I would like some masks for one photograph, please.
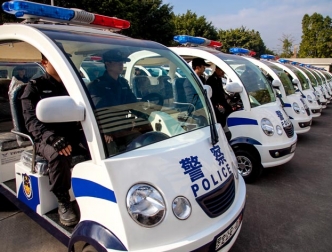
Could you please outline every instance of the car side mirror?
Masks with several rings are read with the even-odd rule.
[[[299,80],[298,79],[294,79],[293,78],[292,83],[297,86],[298,84],[299,86]]]
[[[281,85],[281,84],[280,80],[277,80],[275,78],[272,82],[272,86],[275,88],[279,88]]]
[[[53,97],[43,99],[38,102],[36,109],[36,115],[39,120],[46,123],[68,122],[83,121],[85,118],[85,109],[83,106],[77,105],[75,101],[69,96],[59,96]]]
[[[226,91],[230,93],[241,93],[243,90],[243,88],[239,83],[235,82],[229,82],[231,83],[227,83],[225,87]]]

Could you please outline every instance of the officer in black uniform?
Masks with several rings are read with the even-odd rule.
[[[68,93],[59,76],[49,61],[42,55],[42,64],[45,69],[46,74],[28,83],[21,97],[23,113],[27,130],[33,137],[36,144],[37,153],[48,160],[49,170],[49,175],[51,190],[57,197],[59,204],[58,210],[61,223],[66,226],[76,225],[78,220],[70,201],[69,189],[71,188],[71,167],[72,155],[88,152],[81,147],[86,145],[82,145],[81,130],[77,122],[59,123],[44,123],[38,120],[36,116],[36,108],[37,104],[40,100],[48,97],[61,96],[68,96]]]
[[[211,86],[212,90],[212,94],[211,101],[212,103],[214,108],[217,121],[219,123],[225,128],[227,116],[232,112],[232,108],[228,103],[226,99],[222,81],[222,77],[224,77],[224,71],[217,66],[214,72],[208,79],[206,84]]]
[[[95,105],[96,109],[100,108],[120,105],[124,104],[137,102],[137,100],[130,88],[127,80],[120,75],[123,70],[123,63],[131,61],[128,57],[124,57],[121,51],[116,49],[113,49],[108,51],[103,54],[103,60],[105,64],[105,68],[106,70],[103,75],[92,82],[88,85],[88,89],[91,97]]]
[[[130,88],[127,80],[121,76],[124,62],[128,62],[131,60],[124,56],[120,50],[116,49],[111,49],[103,54],[103,59],[105,66],[105,71],[103,75],[92,82],[88,86],[88,90],[97,110],[103,108],[110,109],[109,116],[110,123],[113,122],[111,114],[117,110],[121,111],[126,108],[121,108],[121,105],[133,103],[137,103],[137,99],[136,97]],[[134,139],[143,133],[152,130],[151,125],[147,122],[145,129],[136,126],[134,130],[131,124],[129,129],[125,127],[126,123],[123,117],[122,119],[122,128],[119,130],[114,130],[113,128],[108,126],[108,132],[103,135],[106,143],[109,154],[111,155],[125,150],[127,145]],[[137,116],[142,116],[141,112],[130,110]],[[114,120],[121,120],[116,115]],[[132,107],[130,104],[128,107]],[[131,120],[130,118],[126,120]]]

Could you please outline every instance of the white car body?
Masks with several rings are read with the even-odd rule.
[[[291,81],[281,68],[280,68],[266,60],[259,60],[249,57],[243,56],[264,71],[274,79],[272,80],[278,80],[281,84],[276,91],[280,90],[281,98],[284,104],[283,105],[286,112],[293,124],[296,133],[299,134],[305,133],[309,131],[311,127],[312,118],[306,101],[302,98],[300,94],[295,92],[293,85]],[[296,112],[294,108],[294,104],[296,104],[300,110]],[[285,92],[287,88],[288,93]]]
[[[54,235],[62,238],[70,252],[77,241],[93,245],[97,251],[192,251],[202,247],[210,248],[216,251],[228,251],[234,243],[242,227],[242,219],[246,198],[246,189],[244,181],[238,174],[236,158],[228,143],[220,125],[213,123],[213,112],[208,106],[210,102],[204,94],[199,82],[193,78],[193,71],[169,49],[155,42],[136,40],[107,31],[79,26],[47,24],[30,25],[26,24],[9,24],[0,26],[0,60],[28,62],[40,60],[42,52],[51,63],[63,81],[70,96],[46,98],[39,102],[37,108],[39,121],[50,122],[80,121],[89,147],[91,159],[76,164],[72,171],[72,199],[78,203],[80,211],[80,221],[75,229],[65,230],[59,224],[47,217],[48,213],[57,208],[57,200],[49,190],[48,177],[34,172],[15,158],[0,167],[0,192],[8,191],[12,201],[32,209],[41,222],[50,227]],[[189,78],[204,106],[199,111],[206,121],[197,121],[193,114],[187,115],[172,108],[171,100],[158,107],[149,100],[137,104],[149,115],[148,119],[153,129],[152,133],[158,131],[167,136],[166,140],[157,141],[138,147],[127,148],[123,151],[107,149],[104,137],[107,128],[100,115],[101,111],[92,104],[86,84],[79,72],[82,62],[90,55],[100,55],[106,51],[115,48],[125,51],[132,62],[126,64],[127,73],[132,73],[134,66],[143,61],[153,64],[159,60],[158,64],[169,64],[174,69],[179,66]],[[149,185],[159,192],[164,202],[160,202],[166,212],[162,220],[155,225],[148,228],[137,223],[131,216],[127,198],[132,187],[139,184]],[[230,203],[212,217],[203,200],[208,196],[224,195],[222,190],[230,192]],[[186,198],[190,204],[191,214],[181,221],[171,210],[178,205],[172,201],[179,196]],[[199,177],[188,176],[187,166],[193,169],[190,163],[186,165],[186,158],[201,165],[201,173]],[[27,200],[22,173],[31,182],[34,200]],[[135,122],[137,118],[127,110],[125,117]],[[9,181],[16,181],[16,191],[8,186]],[[156,201],[150,196],[141,200],[152,199],[151,205]],[[132,87],[131,79],[127,78],[128,84]],[[25,150],[17,148],[15,153]],[[179,121],[186,116],[187,121]],[[151,222],[156,218],[151,214]],[[113,111],[111,106],[107,111]],[[136,215],[143,214],[141,210]],[[146,186],[140,189],[146,190]]]
[[[248,86],[242,82],[240,75],[236,72],[239,68],[243,74],[243,69],[247,66],[258,68],[247,60],[239,56],[235,55],[224,54],[217,50],[205,47],[169,47],[176,53],[188,61],[195,57],[203,58],[209,64],[216,65],[224,71],[227,76],[227,82],[226,87],[233,82],[237,83],[242,87],[242,91],[239,93],[243,104],[243,109],[231,113],[227,120],[227,125],[232,135],[230,143],[233,148],[252,148],[250,153],[256,153],[259,157],[261,165],[265,168],[277,166],[285,163],[293,158],[297,139],[296,133],[290,133],[289,138],[285,131],[280,136],[276,132],[271,136],[266,135],[261,128],[261,122],[263,118],[268,118],[271,122],[274,128],[283,126],[280,125],[292,125],[288,117],[279,103],[275,101],[261,105],[252,100],[255,100],[247,91]],[[269,95],[273,101],[274,94],[271,88]],[[282,156],[277,153],[281,149],[286,150]],[[262,74],[257,68],[257,74]],[[255,104],[254,107],[250,103]],[[294,126],[288,126],[291,128]],[[245,166],[245,162],[242,164]],[[239,156],[237,156],[239,161]]]
[[[296,80],[300,83],[297,85],[298,92],[302,95],[307,99],[309,108],[311,113],[312,118],[318,117],[321,115],[322,107],[320,104],[320,100],[319,99],[316,95],[313,88],[310,83],[310,81],[304,72],[294,66],[290,64],[284,64],[277,62],[270,61],[274,64],[275,64],[292,76],[293,80]]]

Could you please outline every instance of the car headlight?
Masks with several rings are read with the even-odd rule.
[[[295,102],[293,104],[293,108],[296,113],[299,114],[300,113],[300,109],[299,105]]]
[[[283,130],[281,126],[279,124],[278,126],[277,124],[276,129],[278,135],[282,135],[283,134]]]
[[[309,95],[307,95],[307,98],[308,102],[312,103],[313,102],[313,98]]]
[[[172,209],[174,214],[178,219],[183,220],[187,219],[190,215],[192,210],[191,205],[188,199],[182,196],[177,196],[173,201],[172,205]]]
[[[261,121],[261,127],[265,134],[269,136],[272,136],[274,133],[274,129],[273,125],[269,119],[265,118],[264,117]]]
[[[165,204],[164,200],[159,191],[152,186],[147,184],[137,184],[130,188],[127,194],[126,200],[127,206],[127,210],[132,219],[137,223],[145,227],[153,227],[161,223],[165,216],[166,210]]]

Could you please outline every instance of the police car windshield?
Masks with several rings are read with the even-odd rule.
[[[292,77],[282,69],[271,62],[263,61],[262,62],[273,70],[277,75],[281,81],[286,93],[286,95],[290,95],[295,93],[295,91],[294,87],[292,83]]]
[[[251,102],[251,107],[257,107],[257,106],[269,103],[276,101],[275,96],[271,87],[269,83],[262,72],[261,72],[259,68],[249,61],[237,55],[225,54],[219,53],[221,54],[216,55],[221,58],[225,62],[234,70],[241,80],[247,91]]]
[[[318,85],[322,85],[323,83],[322,77],[320,76],[318,76],[320,75],[313,70],[309,69],[308,69],[315,77],[318,83]]]
[[[322,71],[319,71],[326,77],[327,81],[327,82],[331,82],[331,76],[329,76],[326,72]]]
[[[307,68],[301,67],[299,66],[300,69],[307,75],[311,82],[311,84],[313,87],[317,87],[318,85],[318,84],[315,78],[311,72],[306,69]]]
[[[82,83],[90,100],[99,128],[100,133],[104,143],[106,156],[111,156],[126,152],[202,128],[210,125],[209,109],[206,104],[202,87],[197,81],[190,67],[186,64],[173,52],[161,45],[153,42],[136,40],[123,36],[102,31],[99,35],[72,31],[57,31],[49,29],[43,31],[62,49],[69,60],[77,71],[77,75],[82,78]],[[181,78],[176,74],[176,69],[180,69],[183,74]],[[162,66],[169,65],[168,73]]]
[[[300,82],[300,83],[303,91],[304,90],[310,89],[309,81],[308,80],[301,71],[297,69],[297,68],[290,65],[287,65],[288,68],[296,75]]]

